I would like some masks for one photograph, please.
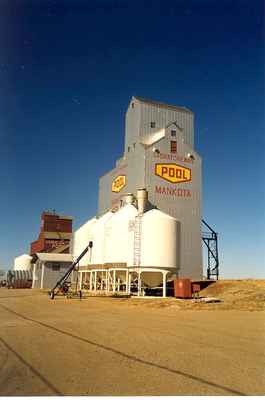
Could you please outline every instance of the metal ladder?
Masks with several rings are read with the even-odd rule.
[[[134,266],[139,267],[141,263],[141,242],[142,222],[142,215],[138,215],[135,217],[134,232],[134,247],[133,260]]]

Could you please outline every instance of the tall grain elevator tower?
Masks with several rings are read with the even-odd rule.
[[[201,280],[203,271],[202,260],[201,215],[201,158],[194,148],[194,115],[192,111],[186,108],[161,103],[134,96],[130,101],[126,115],[125,134],[125,145],[123,157],[117,160],[115,168],[99,179],[99,195],[98,212],[99,216],[111,209],[119,208],[121,200],[126,193],[136,193],[138,189],[145,188],[148,193],[148,208],[156,208],[179,220],[178,250],[178,257],[177,276]]]

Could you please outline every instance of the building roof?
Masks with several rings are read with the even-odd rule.
[[[193,112],[187,108],[185,107],[170,105],[156,101],[147,99],[142,97],[134,96],[133,97],[133,98],[143,103],[144,103],[156,106],[162,108],[172,109],[176,111],[186,112],[192,114],[193,114]]]
[[[60,219],[66,219],[73,220],[73,217],[71,216],[60,215],[54,212],[48,211],[44,211],[43,210],[42,215],[48,215],[58,217]]]
[[[73,261],[73,257],[72,254],[68,254],[52,253],[36,253],[37,258],[42,261],[59,262],[71,262]]]

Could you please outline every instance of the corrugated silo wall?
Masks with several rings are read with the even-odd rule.
[[[140,137],[148,135],[153,133],[154,129],[150,129],[150,121],[155,121],[155,129],[160,129],[166,127],[170,123],[176,122],[178,126],[183,129],[183,133],[184,143],[189,144],[192,148],[194,145],[194,116],[192,112],[186,111],[179,111],[172,108],[162,107],[162,108],[157,106],[143,103],[141,106],[141,111],[140,132],[139,130]]]
[[[161,153],[159,158],[155,156],[151,149],[146,152],[145,168],[141,167],[141,159],[138,153],[139,163],[135,162],[131,163],[123,169],[123,173],[128,175],[128,184],[118,193],[111,193],[111,183],[121,171],[115,169],[101,180],[99,215],[103,213],[108,209],[118,203],[123,194],[130,192],[136,193],[136,190],[140,187],[146,187],[148,194],[150,203],[162,211],[176,218],[180,223],[180,267],[179,276],[195,279],[202,279],[202,254],[201,231],[201,158],[195,153],[195,159],[193,162],[175,161],[169,161],[166,157],[166,145],[160,143]],[[191,181],[175,184],[169,182],[160,177],[155,175],[155,165],[158,163],[172,163],[183,166],[191,170]],[[129,173],[131,168],[133,164],[133,172]]]
[[[199,155],[192,151],[195,157],[194,161],[186,159],[179,154],[184,155],[191,151],[191,148],[183,143],[178,144],[179,149],[177,154],[169,154],[170,139],[166,138],[159,143],[160,154],[155,154],[150,147],[146,153],[146,188],[148,192],[149,201],[156,206],[162,211],[176,218],[180,223],[180,267],[179,276],[195,279],[202,279],[202,254],[201,231],[201,159]],[[191,171],[191,180],[178,183],[173,183],[156,174],[156,166],[158,163],[166,168],[181,166]]]
[[[180,229],[181,233],[180,242],[180,267],[179,276],[195,279],[202,279],[202,254],[201,231],[201,157],[187,144],[183,143],[180,137],[176,137],[177,143],[177,153],[171,154],[170,143],[172,139],[168,131],[166,137],[148,148],[139,143],[126,154],[126,158],[114,169],[100,179],[98,215],[101,215],[113,206],[118,205],[120,200],[125,193],[131,192],[136,194],[137,189],[144,187],[148,190],[149,200],[153,205],[162,211],[176,218],[180,223]],[[156,175],[156,164],[164,164],[167,168],[172,163],[175,167],[180,166],[190,170],[191,176],[191,180],[177,183],[170,182],[163,177]],[[112,193],[112,183],[117,176],[126,175],[126,185],[117,193]],[[186,157],[188,153],[194,154],[194,161]],[[159,148],[159,154],[153,152],[154,148]]]
[[[108,210],[118,205],[124,194],[131,192],[135,194],[137,189],[145,187],[145,149],[142,144],[136,143],[135,148],[132,148],[125,159],[118,166],[102,177],[100,178],[99,185],[99,192],[98,215],[99,216],[106,212]],[[118,192],[112,192],[112,184],[115,179],[120,176],[126,176],[126,183],[124,187]]]

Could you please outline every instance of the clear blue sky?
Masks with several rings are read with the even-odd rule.
[[[195,146],[203,159],[203,216],[220,234],[221,277],[248,277],[265,278],[264,155],[265,146],[264,135],[264,8],[262,0],[204,0],[146,1],[14,0],[1,0],[0,6],[0,267],[13,267],[13,257],[29,251],[30,242],[36,239],[39,232],[41,211],[49,209],[72,216],[77,227],[95,214],[97,209],[98,178],[112,167],[115,161],[123,153],[124,116],[130,97],[135,95],[190,108],[195,112]]]

